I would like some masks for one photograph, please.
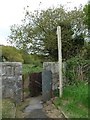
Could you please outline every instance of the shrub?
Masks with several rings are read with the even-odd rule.
[[[86,60],[80,57],[74,57],[66,61],[66,74],[65,72],[66,80],[66,84],[72,84],[77,83],[77,80],[89,80],[90,76],[90,60]]]

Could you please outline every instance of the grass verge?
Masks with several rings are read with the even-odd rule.
[[[88,85],[87,83],[83,81],[79,81],[77,84],[66,86],[63,90],[63,94],[62,98],[57,97],[54,102],[54,104],[57,106],[55,107],[59,107],[66,115],[67,116],[70,118],[88,118]]]
[[[3,99],[2,102],[2,118],[24,118],[27,114],[28,116],[28,113],[24,113],[23,110],[29,103],[30,102],[30,98],[27,98],[27,100],[26,98],[24,102],[20,102],[20,103],[16,105],[16,108],[12,100],[10,99]]]
[[[15,106],[12,100],[8,99],[3,99],[2,102],[2,118],[15,118],[16,107]]]

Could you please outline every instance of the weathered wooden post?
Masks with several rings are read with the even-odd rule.
[[[2,62],[0,62],[0,120],[2,119]],[[2,55],[2,51],[0,49],[0,58]]]
[[[59,70],[59,94],[61,98],[62,96],[62,51],[61,38],[61,27],[59,26],[57,27],[57,31],[58,45],[58,56]]]

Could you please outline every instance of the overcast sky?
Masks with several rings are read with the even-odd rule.
[[[2,44],[7,45],[7,41],[6,43],[7,37],[10,33],[10,26],[14,24],[21,24],[21,20],[23,19],[24,15],[24,9],[23,11],[24,7],[27,7],[25,6],[29,5],[31,11],[38,9],[45,9],[49,7],[56,6],[60,5],[61,4],[65,6],[67,8],[71,7],[69,8],[73,9],[76,5],[77,7],[81,4],[84,5],[89,1],[87,0],[0,0],[0,44]]]

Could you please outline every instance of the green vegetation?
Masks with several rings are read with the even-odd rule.
[[[62,6],[60,6],[56,8],[52,7],[47,9],[48,10],[43,10],[39,11],[37,10],[31,13],[27,7],[25,10],[25,17],[22,23],[22,25],[12,25],[10,29],[11,31],[11,33],[9,37],[9,42],[14,43],[14,45],[18,47],[19,49],[23,49],[31,53],[43,55],[47,55],[47,58],[53,60],[53,61],[57,61],[58,56],[57,37],[56,33],[57,29],[57,26],[61,26],[62,36],[62,51],[63,59],[67,59],[74,55],[75,56],[82,47],[84,42],[84,30],[83,19],[84,15],[82,9],[83,8],[75,8],[74,10],[70,11],[66,11],[64,7]],[[74,35],[74,39],[73,40],[72,35]],[[79,40],[77,39],[78,37],[79,39]],[[78,52],[77,50],[78,48]]]
[[[18,104],[17,104],[16,108],[13,102],[11,101],[13,100],[7,99],[3,99],[2,104],[3,108],[2,109],[2,118],[24,118],[25,115],[22,110],[26,107],[24,106],[27,106],[30,102],[30,98],[26,99],[25,100],[25,101]],[[1,116],[0,115],[0,117],[1,117]]]
[[[87,80],[88,81],[90,77],[90,67],[89,69],[90,64],[90,60],[88,60],[90,59],[86,60],[82,57],[78,56],[74,57],[72,57],[72,58],[67,60],[66,63],[66,70],[65,74],[66,78],[66,85],[69,84],[73,84],[77,82],[77,80]]]
[[[19,50],[14,47],[10,46],[0,46],[0,49],[2,49],[2,60],[4,57],[4,61],[17,62],[23,62],[23,60],[22,56],[19,52]]]
[[[61,107],[59,108],[62,109],[66,115],[70,118],[88,118],[88,83],[84,81],[78,81],[77,84],[67,86],[63,88],[63,94],[62,98],[56,98],[54,102],[57,107]],[[58,94],[57,95],[58,97]]]
[[[89,3],[85,5],[83,10],[85,15],[84,16],[84,21],[88,28],[90,29],[90,1],[87,2]]]
[[[66,76],[66,80],[64,84],[63,82],[63,94],[62,98],[59,98],[58,96],[59,91],[58,90],[54,93],[57,97],[54,102],[56,106],[60,108],[61,109],[63,110],[67,117],[68,116],[70,118],[88,118],[88,106],[89,108],[88,103],[89,100],[88,95],[88,83],[90,76],[90,61],[89,59],[85,59],[84,56],[85,56],[81,51],[81,55],[79,52],[78,56],[73,57],[67,60],[66,63],[66,70],[64,74]]]
[[[15,105],[12,100],[8,99],[3,99],[2,102],[2,118],[15,118],[15,114],[16,110]]]
[[[40,65],[39,66],[40,62],[38,65],[32,64],[23,64],[23,74],[27,73],[40,72],[42,71],[42,64]]]
[[[22,25],[12,25],[10,31],[11,29],[11,34],[9,37],[9,42],[13,43],[17,47],[5,46],[0,46],[0,52],[2,49],[2,57],[4,61],[17,62],[22,62],[23,64],[23,68],[22,70],[23,74],[31,73],[36,72],[41,72],[43,67],[41,62],[48,61],[57,61],[58,55],[57,39],[56,30],[57,26],[61,26],[62,46],[62,56],[63,60],[67,63],[66,68],[65,75],[67,80],[63,87],[63,94],[62,99],[58,97],[58,91],[59,90],[55,91],[55,96],[57,96],[57,97],[54,102],[56,106],[63,110],[68,117],[71,118],[81,118],[88,117],[88,85],[87,81],[89,80],[90,76],[90,42],[85,42],[84,38],[87,37],[87,27],[90,32],[90,13],[89,15],[90,9],[90,2],[87,6],[86,4],[83,9],[81,8],[77,9],[77,8],[71,11],[66,11],[63,6],[59,6],[58,8],[50,8],[46,10],[38,11],[38,10],[32,13],[30,12],[26,9],[25,18],[23,21]],[[14,105],[11,100],[5,99],[7,100],[3,100],[3,118],[8,117],[13,117],[14,111]],[[17,106],[17,113],[18,117],[22,116],[22,114],[20,110],[22,105],[22,103],[24,107],[27,103],[28,99],[25,104],[22,102],[20,106]],[[28,91],[27,87],[28,86],[24,87],[24,93],[28,93],[29,89]],[[0,61],[2,61],[1,57]],[[25,85],[25,80],[24,83]]]
[[[5,61],[4,62],[6,61],[11,62],[22,62],[23,64],[22,63],[23,66],[23,70],[22,68],[23,75],[25,73],[40,72],[42,71],[42,64],[40,58],[36,55],[32,55],[27,53],[26,51],[17,49],[15,47],[9,46],[0,46],[0,50],[2,50],[2,57],[1,61]]]
[[[84,48],[82,52],[83,52],[83,55],[85,59],[90,60],[90,41],[84,45]]]

